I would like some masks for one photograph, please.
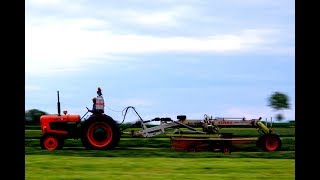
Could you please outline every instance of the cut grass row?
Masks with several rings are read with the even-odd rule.
[[[219,130],[222,133],[234,133],[232,134],[236,137],[256,137],[260,135],[257,129],[255,128],[223,128]],[[295,128],[279,128],[275,129],[280,135],[282,137],[295,137]],[[33,139],[40,138],[41,136],[41,130],[25,130],[25,138],[29,138]],[[132,129],[127,129],[123,132],[125,132],[125,134],[122,135],[122,137],[130,137],[130,135],[128,133],[132,130],[137,131],[142,129],[139,128],[130,128]],[[168,135],[166,134],[161,134],[157,136],[156,137],[156,138],[163,137],[168,137]]]
[[[139,138],[122,138],[119,143],[115,150],[109,151],[104,151],[86,150],[82,145],[80,140],[69,139],[65,141],[65,145],[63,150],[59,150],[52,152],[40,149],[40,143],[38,139],[25,139],[25,155],[36,155],[43,154],[77,156],[98,156],[127,157],[172,157],[222,157],[225,155],[220,152],[213,152],[209,151],[199,152],[195,153],[196,155],[182,151],[175,150],[171,149],[170,140],[165,138],[153,138],[149,139]],[[242,145],[234,145],[232,149],[230,156],[239,157],[245,157],[274,158],[295,159],[295,139],[291,137],[283,138],[282,141],[283,145],[280,151],[272,152],[265,152],[261,150],[256,147],[255,143],[250,143]]]
[[[119,148],[136,147],[157,148],[171,148],[170,139],[168,138],[121,138],[118,146]],[[282,138],[282,145],[281,150],[284,151],[294,151],[295,149],[295,138],[289,137],[285,137],[287,138]],[[249,142],[249,143],[242,145],[235,145],[236,147],[242,151],[257,151],[256,145],[255,142]],[[65,147],[82,147],[81,141],[78,139],[69,139],[65,140]],[[25,142],[25,147],[40,147],[40,141],[37,139],[26,139]]]

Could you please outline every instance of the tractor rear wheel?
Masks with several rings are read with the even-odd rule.
[[[113,149],[117,146],[120,139],[120,129],[117,124],[110,116],[104,115],[96,115],[88,118],[84,123],[82,128],[81,137],[81,141],[84,147],[87,149],[97,150],[108,149],[108,150]]]
[[[59,150],[63,149],[64,141],[63,139],[56,135],[52,134],[46,134],[42,136],[40,140],[40,145],[42,149],[46,149],[51,151],[54,150],[58,149]]]

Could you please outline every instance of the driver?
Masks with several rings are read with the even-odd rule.
[[[89,108],[88,111],[94,114],[97,114],[98,112],[96,108],[96,98],[95,96],[92,100],[93,104],[91,111]]]
[[[100,87],[98,87],[97,94],[98,95],[96,99],[96,109],[98,113],[104,113],[104,105],[105,107],[104,103],[104,99],[102,95],[102,92]]]

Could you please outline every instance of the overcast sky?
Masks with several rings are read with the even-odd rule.
[[[291,108],[282,112],[285,116],[285,120],[295,120],[295,12],[294,1],[280,0],[176,0],[172,1],[166,0],[149,1],[145,0],[100,1],[96,0],[26,0],[26,39],[25,82],[25,110],[37,109],[53,114],[57,114],[57,90],[60,95],[61,110],[68,110],[68,113],[83,116],[92,105],[91,99],[96,95],[97,87],[101,87],[106,106],[104,111],[116,120],[121,122],[123,117],[121,111],[128,106],[133,106],[144,120],[160,117],[170,117],[175,120],[177,115],[186,115],[188,119],[203,119],[205,114],[215,117],[244,117],[248,119],[257,118],[275,118],[276,113],[268,104],[268,99],[272,93],[277,91],[288,95]],[[130,110],[126,122],[137,121],[137,116]]]

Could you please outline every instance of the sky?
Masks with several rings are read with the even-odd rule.
[[[286,121],[295,119],[295,12],[294,1],[282,0],[200,0],[159,0],[155,1],[141,0],[104,1],[92,0],[26,0],[25,29],[25,110],[37,109],[50,114],[57,114],[57,92],[59,91],[61,111],[67,110],[69,114],[78,114],[82,117],[88,116],[86,107],[92,108],[92,98],[96,96],[97,87],[101,87],[105,103],[105,113],[120,123],[123,119],[123,109],[132,105],[142,118],[147,121],[156,117],[169,117],[176,121],[178,115],[186,115],[188,119],[203,119],[205,114],[214,117],[244,117],[248,119],[261,118],[269,121],[279,113],[268,106],[268,99],[274,91],[287,94],[291,108],[281,111]],[[139,117],[130,109],[124,122],[135,122]]]

